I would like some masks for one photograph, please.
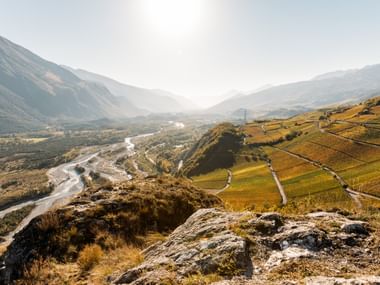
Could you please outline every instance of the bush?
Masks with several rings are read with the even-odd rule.
[[[40,218],[38,222],[37,221],[37,226],[41,231],[46,232],[51,230],[55,230],[59,228],[60,226],[60,222],[56,212],[50,211],[52,212],[49,212],[44,215],[40,216]]]
[[[78,260],[79,267],[80,267],[82,271],[87,271],[91,269],[97,264],[98,264],[103,255],[103,252],[100,246],[95,244],[91,244],[93,245],[86,245],[82,251],[80,252]]]

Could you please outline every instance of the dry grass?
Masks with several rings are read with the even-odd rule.
[[[184,279],[182,282],[183,285],[206,285],[223,280],[224,279],[220,276],[216,274],[203,275],[201,274],[194,274],[196,275],[192,275]]]
[[[0,256],[4,254],[7,249],[7,246],[1,245],[0,243]]]
[[[80,256],[77,262],[60,263],[53,259],[46,259],[40,258],[34,261],[32,265],[24,273],[24,277],[16,282],[17,285],[60,285],[64,284],[71,285],[86,285],[84,284],[98,285],[109,284],[106,278],[112,275],[114,277],[139,264],[144,260],[141,254],[141,249],[124,243],[117,248],[103,252],[98,245],[90,245],[86,247],[81,251]],[[120,240],[116,239],[109,244],[119,244]]]
[[[53,189],[47,186],[48,179],[46,175],[46,170],[21,170],[23,171],[9,172],[0,172],[0,209],[5,208],[20,201],[34,199],[32,198],[41,197],[50,193]]]
[[[76,275],[78,270],[76,266],[72,264],[67,264],[63,266],[58,264],[54,259],[45,259],[41,258],[35,260],[28,269],[24,273],[24,278],[16,281],[15,280],[14,284],[19,285],[47,285],[45,284],[54,285],[60,285],[65,284],[69,285],[80,284],[72,277]]]
[[[93,268],[93,267],[99,263],[104,254],[103,251],[99,245],[95,244],[90,244],[92,245],[86,245],[83,250],[79,253],[78,262],[79,268],[83,271],[88,271]]]
[[[106,252],[96,265],[93,268],[89,273],[88,279],[88,284],[93,284],[95,285],[108,284],[106,281],[107,276],[120,274],[131,268],[136,266],[142,262],[143,258],[140,248],[130,245],[124,244],[122,247]]]
[[[50,230],[56,229],[60,227],[60,221],[58,216],[56,212],[54,211],[50,211],[44,215],[40,216],[40,218],[37,225],[40,230],[44,232],[46,232]]]

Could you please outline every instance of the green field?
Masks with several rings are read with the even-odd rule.
[[[192,177],[193,183],[198,187],[204,189],[221,189],[225,186],[227,182],[228,174],[227,170],[223,169],[218,169],[214,171],[207,174]]]
[[[339,173],[347,182],[351,186],[357,191],[372,194],[380,197],[380,160],[374,161],[370,163],[356,167],[350,168],[340,172]]]
[[[219,194],[219,197],[223,199],[231,208],[236,210],[249,209],[255,209],[270,208],[280,204],[281,200],[277,187],[265,162],[240,162],[231,169],[233,174],[231,186],[226,190]]]

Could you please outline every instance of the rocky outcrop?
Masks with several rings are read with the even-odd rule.
[[[197,275],[204,276],[211,274],[219,275],[224,280],[214,284],[299,284],[297,280],[287,280],[287,276],[277,275],[279,270],[283,270],[284,266],[290,266],[289,271],[295,270],[297,263],[308,261],[315,266],[313,271],[308,272],[314,276],[321,275],[325,266],[333,268],[339,273],[339,268],[336,264],[341,257],[349,258],[354,254],[356,258],[368,258],[368,252],[362,248],[374,242],[369,225],[363,222],[351,220],[340,214],[320,212],[301,217],[285,218],[277,213],[256,214],[249,212],[227,212],[216,209],[201,209],[192,215],[184,224],[180,226],[163,242],[154,245],[144,251],[145,261],[138,266],[129,270],[113,279],[113,284],[160,284],[170,280],[174,284],[182,284],[191,276]],[[377,283],[316,283],[320,282],[330,282],[328,278],[307,278],[307,284],[379,284]],[[350,269],[354,275],[366,271],[358,267]],[[369,280],[378,280],[374,277],[365,277]]]
[[[145,262],[139,266],[128,271],[117,279],[114,284],[148,284],[151,277],[160,275],[163,268],[169,268],[174,269],[179,279],[180,278],[196,273],[207,274],[218,272],[223,275],[229,276],[241,274],[248,277],[252,275],[252,269],[251,262],[248,251],[247,241],[242,237],[234,233],[229,227],[232,223],[237,221],[243,217],[244,213],[229,213],[214,209],[203,209],[198,211],[172,233],[166,242],[154,246],[145,250]],[[153,272],[158,269],[157,273]]]
[[[104,236],[110,236],[119,237],[128,242],[132,242],[139,236],[143,236],[149,232],[169,233],[183,223],[191,215],[200,208],[211,207],[223,207],[221,200],[215,196],[208,194],[193,187],[185,181],[172,178],[159,178],[136,181],[128,181],[116,184],[87,189],[66,206],[37,217],[26,227],[16,235],[4,256],[4,262],[5,266],[2,270],[2,275],[0,279],[6,282],[22,277],[23,272],[34,260],[42,258],[53,258],[60,262],[77,259],[79,253],[86,245],[95,243],[104,248]]]

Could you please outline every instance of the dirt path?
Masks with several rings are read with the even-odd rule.
[[[288,201],[286,194],[282,185],[274,169],[273,168],[272,164],[268,161],[267,164],[275,181],[280,194],[282,199],[282,205],[286,205]]]
[[[231,184],[232,180],[232,171],[228,169],[227,168],[228,175],[227,180],[225,186],[221,189],[201,189],[207,192],[211,193],[215,195],[219,194],[229,188]]]
[[[303,160],[312,164],[317,167],[321,168],[326,171],[330,173],[339,183],[345,191],[355,202],[360,207],[362,206],[360,201],[357,196],[360,196],[380,201],[380,197],[379,197],[366,193],[359,192],[352,189],[350,187],[340,175],[332,169],[328,167],[323,165],[320,163],[303,156],[292,152],[287,150],[285,150],[274,146],[272,147],[276,149]]]

